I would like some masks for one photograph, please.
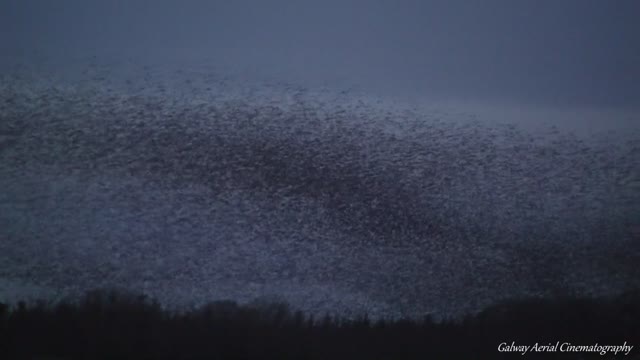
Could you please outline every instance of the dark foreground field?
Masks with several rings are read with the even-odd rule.
[[[561,345],[554,351],[535,352],[531,347],[526,354],[527,358],[550,358],[576,359],[624,357],[637,359],[640,343],[640,292],[627,293],[614,298],[588,299],[567,298],[554,300],[532,299],[506,302],[460,320],[437,320],[427,316],[421,320],[372,321],[366,317],[348,320],[333,317],[315,318],[290,310],[286,304],[268,303],[237,304],[233,302],[215,302],[201,308],[179,313],[165,311],[158,303],[143,296],[115,291],[92,291],[79,302],[43,303],[20,303],[15,306],[0,305],[0,358],[7,359],[319,359],[399,359],[458,358],[462,359],[517,358],[522,356],[520,352],[506,352],[497,350],[511,344],[531,346]],[[592,351],[567,352],[569,345],[595,345]],[[626,345],[634,348],[617,349],[605,347]]]

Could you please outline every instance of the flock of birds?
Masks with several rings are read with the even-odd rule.
[[[608,295],[640,286],[640,244],[634,231],[640,212],[640,132],[605,133],[584,137],[551,126],[534,133],[509,124],[485,123],[465,114],[415,108],[346,91],[317,90],[274,82],[255,82],[205,69],[167,71],[151,66],[118,72],[112,65],[85,64],[57,74],[17,66],[3,72],[0,87],[0,293],[5,299],[32,293],[54,297],[71,296],[96,287],[125,287],[150,294],[169,307],[191,306],[220,298],[244,302],[265,299],[282,300],[308,312],[392,316],[453,315],[476,311],[500,299],[519,296]]]

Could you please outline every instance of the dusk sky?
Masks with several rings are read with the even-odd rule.
[[[27,54],[60,61],[89,56],[134,59],[155,63],[189,61],[205,58],[217,66],[230,66],[255,75],[316,85],[353,86],[375,93],[412,96],[419,95],[447,98],[559,105],[640,106],[640,21],[640,2],[632,0],[606,1],[601,0],[485,1],[378,1],[303,1],[283,0],[261,1],[160,1],[121,0],[107,1],[85,0],[54,1],[32,0],[4,0],[0,5],[0,48],[3,55]]]
[[[223,298],[241,301],[278,297],[307,312],[367,313],[378,316],[460,315],[511,297],[617,294],[640,286],[640,0],[319,1],[0,0],[0,301],[36,294],[75,295],[96,287],[125,287],[157,297],[163,304],[182,306]]]

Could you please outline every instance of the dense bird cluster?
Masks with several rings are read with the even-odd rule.
[[[12,69],[0,82],[0,279],[5,284],[5,298],[15,284],[37,285],[58,296],[101,286],[126,286],[156,296],[163,302],[181,307],[223,297],[245,302],[258,297],[282,297],[294,306],[309,311],[355,314],[365,311],[374,316],[419,316],[425,313],[452,314],[475,311],[504,297],[527,295],[559,295],[618,292],[639,286],[640,246],[630,229],[638,223],[640,138],[638,132],[601,134],[586,138],[558,129],[532,133],[514,126],[484,123],[453,114],[429,112],[373,100],[350,92],[314,91],[284,84],[251,84],[205,71],[165,73],[149,67],[125,75],[114,73],[114,67],[91,65],[75,78],[65,75],[64,80],[21,69]]]

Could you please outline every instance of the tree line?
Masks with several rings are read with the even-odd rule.
[[[243,305],[230,301],[217,301],[193,310],[179,312],[165,310],[158,302],[143,295],[113,290],[94,290],[86,294],[81,300],[52,303],[44,301],[22,302],[12,305],[0,303],[0,358],[5,359],[431,359],[446,358],[477,359],[522,357],[518,352],[498,352],[499,344],[554,344],[558,341],[581,345],[619,345],[625,342],[634,347],[630,354],[640,355],[640,291],[629,292],[616,297],[596,298],[518,299],[497,304],[479,313],[456,319],[435,319],[429,316],[419,319],[370,320],[366,315],[353,319],[330,316],[316,317],[292,310],[286,303],[258,303]],[[527,358],[568,359],[603,358],[599,353],[548,353],[528,354]]]

